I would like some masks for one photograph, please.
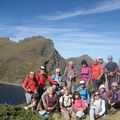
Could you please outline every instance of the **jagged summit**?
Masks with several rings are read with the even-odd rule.
[[[56,50],[52,41],[53,40],[47,39],[41,36],[36,36],[38,37],[27,38],[23,40],[21,40],[17,43],[12,41],[8,39],[9,40],[0,39],[0,81],[6,82],[17,83],[22,83],[23,80],[25,76],[28,72],[32,70],[36,72],[39,70],[39,66],[44,64],[44,62],[48,61],[47,68],[48,66],[49,73],[52,73],[55,68],[60,66],[61,67],[64,69],[65,65],[65,61]]]

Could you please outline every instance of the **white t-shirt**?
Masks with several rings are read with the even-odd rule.
[[[71,107],[73,99],[72,101],[72,98],[68,95],[69,96],[64,95],[60,97],[59,102],[61,103],[66,107]]]

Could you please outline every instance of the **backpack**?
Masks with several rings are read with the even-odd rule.
[[[107,113],[107,106],[105,101],[105,111],[105,112],[102,116],[106,115]],[[100,106],[102,106],[102,102],[106,100],[104,100],[104,99],[100,97]],[[96,99],[93,99],[92,104],[93,105],[95,100]],[[99,108],[100,110],[102,109],[100,108]]]
[[[24,87],[26,88],[30,82],[30,78],[28,76],[27,81]],[[36,78],[35,76],[34,79],[35,83],[36,81],[36,88],[38,84],[38,82]]]
[[[58,81],[58,82],[62,82],[63,80],[63,76],[56,77],[58,76],[56,75],[55,73],[52,77],[54,81],[57,77]]]
[[[112,94],[111,99],[113,102],[117,100],[118,98],[118,91],[112,91]]]
[[[70,104],[69,106],[65,106],[64,103],[65,103],[64,100],[65,102],[65,97],[63,95],[62,102],[62,106],[68,108],[66,107],[71,107],[72,105],[72,98],[69,97],[68,100],[69,98],[70,102],[69,100]]]

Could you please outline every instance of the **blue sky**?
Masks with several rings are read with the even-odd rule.
[[[120,35],[120,0],[0,0],[0,37],[8,37],[15,41],[28,37],[40,35],[52,39],[55,45],[55,47],[64,58],[75,57],[80,56],[84,54],[87,54],[94,58],[101,56],[107,60],[107,55],[113,55],[113,56],[117,62],[120,57],[120,39],[119,41]]]

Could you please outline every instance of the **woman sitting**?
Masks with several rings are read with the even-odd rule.
[[[99,91],[99,92],[102,98],[106,101],[107,101],[106,98],[106,96],[107,92],[104,84],[102,84],[101,86],[100,84]]]
[[[95,93],[92,100],[91,99],[90,113],[90,120],[94,120],[99,118],[105,115],[106,111],[106,109],[105,100],[104,100],[100,97],[100,93],[99,92],[95,92]]]
[[[69,90],[66,88],[64,88],[64,91],[62,96],[60,97],[59,102],[61,111],[62,117],[64,120],[70,120],[71,119],[72,109],[72,97],[70,93],[69,95]]]
[[[74,111],[77,119],[78,120],[79,120],[86,114],[84,113],[86,109],[86,105],[85,101],[81,98],[79,92],[75,91],[77,92],[74,92],[73,97],[73,105],[72,103],[73,113]]]

